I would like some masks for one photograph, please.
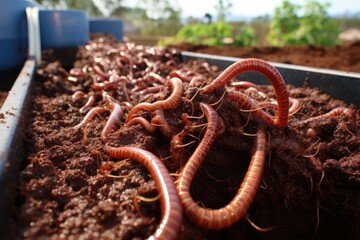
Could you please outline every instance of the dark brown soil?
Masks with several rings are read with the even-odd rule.
[[[8,94],[8,92],[6,92],[0,91],[0,109],[6,99]]]
[[[218,113],[224,121],[225,130],[216,140],[195,178],[191,189],[193,198],[205,207],[216,208],[226,205],[235,194],[247,169],[251,154],[254,136],[239,135],[235,128],[243,126],[245,133],[254,134],[260,125],[265,125],[268,140],[266,164],[261,186],[248,212],[248,218],[261,228],[272,228],[265,232],[252,226],[244,218],[229,228],[219,231],[202,230],[185,219],[178,239],[360,239],[360,110],[332,98],[316,89],[288,87],[289,95],[302,101],[301,109],[291,116],[288,127],[282,130],[266,125],[247,112],[239,111],[240,107],[225,98],[220,102],[224,88],[207,95],[200,92],[193,98],[197,88],[205,81],[209,81],[219,74],[219,69],[199,62],[180,63],[176,50],[138,47],[117,43],[109,39],[100,38],[80,49],[75,67],[83,70],[81,75],[70,74],[57,62],[46,62],[38,69],[29,125],[27,129],[25,143],[27,150],[20,175],[14,226],[22,239],[142,239],[148,237],[156,230],[160,217],[159,201],[141,202],[134,200],[135,196],[153,197],[158,194],[153,181],[145,168],[131,160],[121,161],[111,158],[102,150],[105,144],[113,146],[136,146],[152,152],[163,160],[172,174],[179,170],[174,163],[175,157],[170,152],[170,139],[164,136],[161,131],[148,132],[140,125],[127,126],[124,121],[128,112],[126,101],[134,105],[142,101],[154,101],[167,98],[171,92],[171,88],[165,86],[158,94],[134,94],[156,82],[143,83],[147,71],[153,71],[166,78],[172,70],[182,69],[185,76],[197,72],[202,79],[191,88],[184,82],[185,91],[180,106],[165,111],[165,117],[176,134],[185,127],[181,117],[184,112],[192,116],[201,116],[198,106],[199,102],[216,103]],[[74,128],[86,115],[79,111],[88,97],[71,98],[78,89],[96,97],[95,106],[108,106],[100,90],[93,89],[94,81],[105,81],[102,72],[114,69],[120,75],[127,75],[130,80],[126,85],[112,85],[106,91],[123,106],[124,114],[117,120],[117,124],[104,143],[99,137],[109,116],[109,111],[100,113],[82,128]],[[203,135],[203,130],[199,126],[184,142],[195,142],[185,147],[185,162],[192,153]],[[339,115],[317,121],[305,120],[328,112],[338,107],[347,107],[353,111],[353,116]],[[205,123],[204,118],[190,118],[195,126]],[[263,86],[263,91],[270,97],[274,97],[272,88]],[[127,59],[132,59],[132,68],[121,68],[128,64]],[[261,100],[260,96],[253,92],[250,97]],[[94,66],[99,66],[101,71],[94,72]],[[151,116],[144,112],[143,116],[149,120]],[[309,135],[309,128],[313,129],[314,135]]]
[[[246,48],[224,47],[213,47],[198,45],[183,45],[177,47],[182,50],[218,55],[234,57],[247,58],[251,57],[258,58],[268,61],[291,64],[320,68],[356,72],[360,72],[360,41],[354,43],[327,48],[312,46],[293,47],[289,46],[283,47],[258,47]]]

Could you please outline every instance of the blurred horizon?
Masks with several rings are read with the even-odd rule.
[[[262,0],[242,1],[236,0],[238,1],[226,1],[231,3],[231,9],[226,17],[226,21],[249,21],[257,17],[267,15],[271,17],[273,16],[274,9],[281,6],[283,0]],[[213,16],[217,14],[216,6],[220,0],[207,0],[206,4],[200,1],[186,0],[169,0],[174,9],[179,9],[181,13],[181,17],[184,21],[189,18],[203,18],[205,14],[209,14]],[[318,0],[316,1],[322,4],[329,3],[330,5],[328,12],[331,17],[339,17],[356,15],[360,15],[360,1],[348,0]],[[141,1],[137,0],[123,0],[121,5],[128,7],[138,7]],[[108,17],[109,13],[103,4],[104,0],[94,0],[94,2],[104,15]],[[299,5],[305,4],[308,0],[290,0],[289,2]]]

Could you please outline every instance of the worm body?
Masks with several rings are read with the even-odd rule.
[[[104,112],[108,110],[107,109],[102,107],[95,107],[93,108],[86,114],[84,118],[80,123],[75,126],[75,128],[80,128],[82,127],[95,117],[96,115]]]
[[[182,208],[172,179],[168,171],[159,158],[150,152],[136,147],[118,147],[120,148],[105,147],[105,151],[113,158],[130,158],[145,166],[152,176],[153,176],[155,183],[160,195],[161,213],[161,221],[157,230],[149,239],[178,239],[178,233],[182,224]]]
[[[123,113],[122,109],[120,105],[116,100],[109,96],[110,95],[105,94],[105,98],[109,101],[111,108],[111,113],[101,133],[101,139],[102,141],[106,141],[107,140],[107,136],[114,127],[116,123],[121,117]]]
[[[203,88],[204,93],[211,93],[217,88],[223,87],[236,76],[242,73],[250,71],[255,71],[260,73],[266,77],[270,80],[274,88],[278,103],[277,115],[274,121],[275,126],[282,128],[286,128],[288,120],[289,104],[289,98],[288,94],[284,80],[279,72],[273,66],[266,62],[262,60],[258,59],[243,59],[231,65],[226,69],[213,81],[208,85]]]
[[[155,103],[150,103],[144,102],[137,105],[132,109],[131,110],[128,115],[126,120],[127,122],[131,120],[138,111],[142,110],[153,111],[157,109],[169,109],[176,108],[180,103],[183,92],[183,88],[182,81],[178,78],[171,78],[169,82],[171,85],[173,89],[172,93],[167,99],[154,102]]]
[[[156,126],[153,125],[144,118],[142,117],[136,117],[132,119],[128,122],[127,123],[128,126],[131,126],[136,124],[140,124],[149,132],[154,132],[156,130]]]
[[[74,101],[81,97],[84,97],[86,95],[83,91],[79,91],[79,90],[75,92],[72,96],[72,100]]]
[[[326,119],[335,117],[336,116],[342,116],[340,115],[347,116],[353,116],[354,113],[352,109],[343,107],[338,107],[325,114],[314,117],[309,118],[305,120],[301,121],[295,124],[306,124],[313,121],[322,121]]]
[[[84,106],[79,109],[80,113],[84,113],[86,110],[94,105],[96,100],[95,101],[95,97],[92,95],[90,95],[87,101],[84,105]]]
[[[158,127],[163,135],[168,138],[170,138],[174,135],[174,131],[172,130],[170,125],[167,121],[165,117],[164,112],[162,109],[158,109],[160,110],[155,110],[154,113],[155,116],[152,118],[151,122],[153,125]]]
[[[241,92],[235,91],[228,91],[228,92],[227,96],[229,100],[237,102],[241,107],[243,109],[248,110],[257,117],[264,121],[266,124],[279,127],[284,125],[285,123],[281,122],[280,123],[275,120],[277,119],[273,117],[261,109],[261,106],[257,105],[255,101],[253,100],[247,95]],[[287,121],[286,120],[286,125],[287,125]]]
[[[252,156],[247,172],[241,185],[236,195],[228,205],[219,209],[208,209],[200,207],[192,198],[190,194],[190,186],[198,166],[191,166],[193,161],[199,160],[193,156],[191,157],[181,173],[180,179],[177,187],[180,199],[183,205],[185,214],[192,222],[200,227],[207,229],[221,229],[229,227],[242,218],[247,212],[255,196],[261,181],[264,165],[266,153],[266,135],[264,130],[260,126],[256,139],[255,146],[255,150]],[[199,148],[202,143],[199,144],[198,150]]]

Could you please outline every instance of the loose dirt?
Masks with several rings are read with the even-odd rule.
[[[152,198],[158,194],[152,178],[144,167],[131,160],[111,159],[103,150],[105,145],[116,146],[133,146],[148,150],[158,156],[172,173],[175,181],[180,169],[178,162],[186,162],[196,148],[206,129],[206,120],[198,107],[200,102],[212,104],[223,121],[222,129],[204,162],[197,173],[191,188],[191,194],[199,205],[209,208],[218,208],[225,205],[234,197],[245,174],[252,154],[255,134],[259,126],[264,126],[267,134],[266,162],[261,185],[248,212],[247,219],[243,218],[232,226],[222,230],[204,230],[191,223],[185,217],[178,239],[360,239],[360,111],[315,89],[287,86],[290,97],[301,101],[301,108],[290,116],[288,127],[282,130],[267,125],[248,111],[241,111],[241,106],[227,99],[222,88],[210,94],[205,94],[198,90],[205,82],[209,82],[221,72],[218,68],[199,61],[181,63],[176,49],[149,48],[118,43],[110,39],[98,38],[80,49],[73,70],[67,69],[58,61],[44,62],[37,72],[28,126],[25,139],[26,155],[19,174],[18,193],[15,204],[13,231],[19,233],[22,239],[141,239],[149,237],[157,229],[161,214],[159,200],[139,201],[136,196]],[[170,151],[171,139],[158,126],[155,132],[149,132],[140,124],[129,126],[125,123],[127,115],[131,108],[140,102],[152,102],[169,98],[173,89],[163,83],[176,69],[185,86],[179,106],[164,111],[165,118],[171,127],[172,135],[184,129],[183,113],[195,118],[188,118],[196,128],[183,140],[184,146],[174,153]],[[105,139],[101,139],[101,133],[109,117],[112,108],[106,94],[110,95],[123,108],[123,114],[118,117],[115,125]],[[93,107],[102,107],[107,110],[98,113],[83,127],[76,127]],[[319,119],[311,118],[328,113],[340,106],[352,114],[337,114]],[[270,99],[275,98],[272,87],[260,86],[261,91]],[[249,91],[249,96],[260,102],[265,100],[262,93]],[[140,115],[150,122],[153,115],[143,110]],[[199,78],[190,87],[185,78],[192,79],[195,75]],[[91,95],[96,100],[81,111]],[[117,81],[118,76],[127,76],[127,82]],[[117,83],[104,86],[110,78]],[[85,94],[74,98],[76,91],[81,91]],[[148,76],[150,72],[157,74],[157,79]],[[146,89],[159,86],[155,92]],[[95,89],[96,83],[103,89]]]
[[[245,58],[250,58],[248,57],[259,58],[268,61],[305,66],[354,72],[360,72],[360,41],[348,44],[340,45],[333,47],[327,48],[315,46],[309,46],[293,47],[289,46],[283,47],[256,47],[246,48],[224,47],[212,47],[200,45],[181,45],[177,47],[182,50],[218,55]]]

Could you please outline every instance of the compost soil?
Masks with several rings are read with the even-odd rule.
[[[84,97],[76,98],[72,95],[78,90],[96,98],[95,106],[106,106],[102,91],[93,88],[94,80],[103,71],[93,72],[97,63],[103,63],[102,69],[115,63],[114,56],[124,49],[135,55],[132,67],[123,73],[139,80],[149,67],[166,79],[171,71],[185,69],[201,75],[205,81],[210,81],[221,72],[218,68],[199,61],[181,63],[176,49],[148,48],[119,43],[111,39],[96,38],[89,44],[79,49],[73,71],[64,67],[60,61],[46,61],[38,68],[25,141],[26,155],[20,170],[13,225],[22,239],[143,239],[148,237],[157,229],[160,216],[159,201],[139,201],[136,196],[152,198],[158,194],[152,178],[144,167],[130,160],[121,161],[109,157],[103,150],[105,144],[113,146],[135,146],[152,152],[163,161],[171,173],[175,173],[180,169],[174,164],[170,149],[170,139],[159,131],[149,132],[140,125],[126,126],[125,119],[128,111],[124,104],[124,115],[117,120],[117,124],[104,143],[100,137],[110,111],[101,112],[81,128],[76,128],[89,110],[79,112],[88,99]],[[360,239],[360,111],[355,107],[330,97],[317,89],[311,89],[305,85],[299,89],[288,85],[289,96],[301,100],[301,109],[290,116],[288,128],[282,130],[267,126],[247,112],[241,112],[239,106],[222,97],[222,91],[216,91],[210,95],[205,95],[194,88],[186,88],[180,106],[164,112],[167,120],[176,133],[184,128],[181,116],[183,112],[196,117],[189,120],[200,126],[185,141],[183,156],[185,161],[193,152],[203,135],[205,121],[196,106],[201,102],[213,103],[225,122],[223,133],[218,136],[207,157],[199,170],[191,187],[192,196],[200,205],[210,208],[216,208],[226,205],[237,192],[251,158],[254,134],[260,123],[265,126],[268,140],[266,162],[262,183],[246,217],[228,228],[219,231],[205,230],[195,226],[185,218],[178,239]],[[172,92],[170,87],[163,87],[158,93],[126,95],[123,86],[111,86],[108,93],[119,102],[129,98],[134,105],[142,101],[154,101],[166,98]],[[310,118],[325,114],[338,107],[351,108],[351,116],[340,114],[312,122]],[[273,98],[273,88],[264,85],[261,90]],[[245,134],[239,135],[236,129],[242,127]],[[80,69],[86,71],[84,75],[76,73]],[[255,93],[251,93],[251,97],[262,99]]]
[[[253,57],[254,58],[259,58],[268,61],[305,66],[353,72],[360,72],[360,41],[348,43],[327,48],[316,46],[302,46],[294,47],[290,46],[278,47],[251,47],[247,48],[239,47],[216,47],[201,45],[192,45],[184,44],[177,46],[180,50],[218,55],[225,56],[245,58]]]

